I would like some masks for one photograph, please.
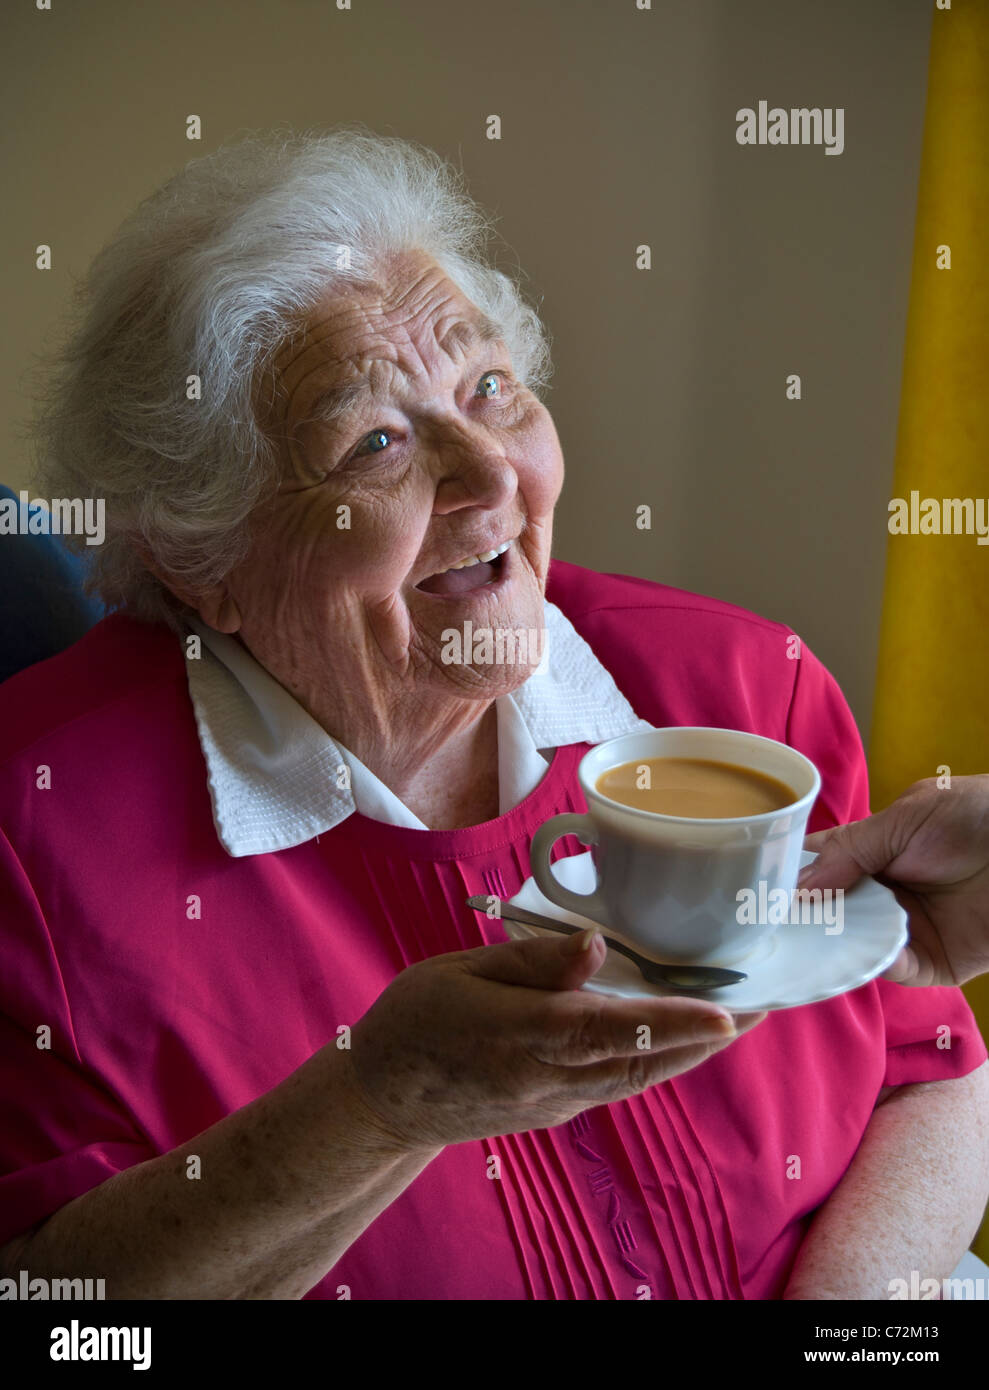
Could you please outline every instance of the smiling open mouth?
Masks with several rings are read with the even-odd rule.
[[[448,596],[454,596],[476,591],[496,582],[503,572],[506,563],[505,554],[512,542],[506,542],[491,559],[472,557],[459,565],[428,577],[414,587],[426,593]]]

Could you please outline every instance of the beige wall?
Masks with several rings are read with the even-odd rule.
[[[8,314],[2,349],[3,481],[26,487],[31,469],[22,430],[32,357],[52,339],[74,280],[131,207],[185,162],[246,128],[324,126],[351,120],[426,143],[464,166],[475,195],[493,210],[555,337],[556,380],[549,401],[564,445],[569,477],[558,513],[556,554],[594,568],[631,573],[725,598],[795,626],[839,678],[865,733],[871,705],[926,79],[930,0],[657,0],[644,12],[631,0],[358,0],[345,12],[331,0],[52,2],[51,12],[7,5],[3,15],[2,157],[6,242],[0,273]],[[820,147],[740,147],[735,140],[735,110],[769,104],[845,108],[845,152],[832,157]],[[783,380],[792,371],[803,377],[803,400],[786,401]],[[54,269],[34,270],[34,246],[52,244]],[[184,138],[187,114],[203,118],[202,143]],[[635,507],[652,505],[653,530],[636,530]],[[485,139],[485,117],[502,116],[502,141]],[[652,270],[635,270],[634,249],[651,245]]]

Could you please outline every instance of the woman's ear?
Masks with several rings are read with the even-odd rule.
[[[157,567],[145,546],[138,546],[139,552],[146,567],[180,601],[197,612],[204,622],[219,632],[235,635],[241,625],[241,617],[238,606],[229,593],[226,585],[222,583],[205,592],[191,592],[177,585]]]
[[[222,633],[235,634],[241,626],[241,618],[237,604],[227,591],[226,586],[221,585],[205,594],[200,594],[192,598],[184,598],[183,601],[196,608],[200,616],[209,626]]]

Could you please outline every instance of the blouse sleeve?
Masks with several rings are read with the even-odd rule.
[[[49,932],[31,885],[7,838],[0,829],[0,901],[4,903],[0,941],[0,1054],[4,1061],[0,1091],[0,1245],[24,1233],[75,1198],[123,1170],[157,1155],[108,1088],[88,1069],[77,1047],[72,1015]]]
[[[876,991],[884,1016],[887,1055],[884,1085],[891,1086],[937,1081],[967,1075],[987,1060],[987,1050],[972,1011],[960,989],[908,987],[878,980],[862,989]],[[787,741],[817,764],[823,787],[809,824],[810,832],[863,818],[869,814],[868,772],[860,738],[851,713],[835,679],[804,645],[796,674],[787,727]]]

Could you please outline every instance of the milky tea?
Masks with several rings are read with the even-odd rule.
[[[743,731],[698,727],[668,727],[643,730],[595,745],[581,759],[576,776],[588,810],[555,815],[536,830],[530,847],[530,862],[537,889],[548,902],[579,918],[595,921],[654,959],[728,966],[749,956],[777,928],[773,923],[738,921],[740,891],[791,892],[797,880],[808,818],[821,786],[815,765],[793,747]],[[557,840],[574,834],[592,853],[569,864],[565,883],[551,858]]]
[[[631,808],[656,814],[692,819],[726,819],[766,814],[789,806],[799,799],[793,789],[774,777],[745,767],[708,759],[677,757],[655,757],[626,762],[605,771],[596,781],[595,788],[602,795]]]

